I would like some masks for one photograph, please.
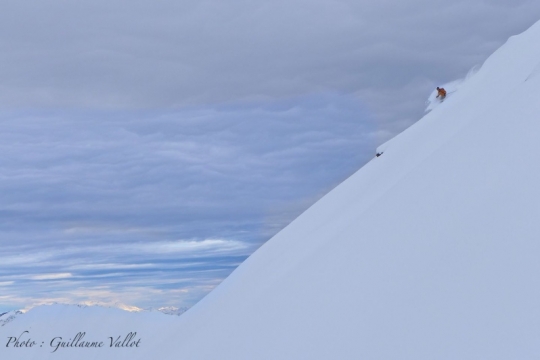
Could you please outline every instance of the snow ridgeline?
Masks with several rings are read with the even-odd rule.
[[[25,313],[19,310],[15,310],[17,311],[11,311],[1,314],[0,315],[0,326],[3,326],[13,321],[18,316],[23,314]]]
[[[153,313],[129,313],[113,309],[85,308],[37,308],[0,329],[0,338],[4,341],[21,335],[20,344],[32,336],[34,347],[0,346],[1,359],[192,359],[197,360],[338,359],[533,359],[540,355],[540,288],[537,284],[540,271],[540,172],[535,164],[540,163],[540,75],[540,22],[521,35],[513,37],[487,60],[479,71],[420,121],[384,145],[384,152],[338,186],[255,252],[218,287],[180,318]],[[84,341],[102,343],[102,348],[85,348]],[[59,336],[66,345],[52,353]]]
[[[73,305],[69,304],[60,304],[40,305],[43,306],[65,306],[83,308],[96,306],[98,307],[111,308],[118,309],[130,312],[159,312],[168,315],[180,316],[189,309],[186,307],[182,307],[180,308],[172,306],[162,307],[156,309],[152,308],[145,309],[132,306],[128,306],[124,304],[117,303],[109,306],[100,305],[96,304],[77,304]],[[13,321],[17,318],[23,315],[28,311],[32,310],[33,308],[22,310],[16,310],[7,312],[0,314],[0,326],[3,326]]]

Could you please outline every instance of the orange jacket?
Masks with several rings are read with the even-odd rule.
[[[445,97],[446,95],[446,90],[443,88],[438,88],[438,93],[437,97]]]

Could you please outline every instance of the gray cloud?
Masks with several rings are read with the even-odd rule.
[[[253,251],[307,206],[373,156],[377,128],[356,98],[337,94],[322,94],[279,101],[187,108],[176,111],[103,111],[5,112],[0,117],[0,189],[0,243],[4,260],[0,264],[0,283],[5,284],[0,304],[22,301],[38,302],[65,299],[88,301],[79,294],[98,294],[90,289],[106,289],[101,301],[138,301],[139,306],[161,305],[173,301],[183,301],[176,306],[190,305],[226,276]],[[159,297],[134,296],[133,288],[164,292]],[[168,297],[172,291],[180,291],[181,297]]]
[[[418,0],[403,2],[392,0],[371,2],[318,0],[307,2],[296,0],[261,2],[239,0],[229,1],[99,1],[74,3],[46,0],[38,4],[16,1],[5,1],[0,19],[0,31],[3,47],[0,70],[3,81],[0,90],[0,104],[7,106],[84,106],[96,108],[154,108],[255,99],[280,98],[327,90],[363,95],[367,92],[391,93],[398,90],[404,103],[417,99],[417,94],[431,89],[433,84],[462,76],[471,67],[479,63],[509,36],[524,30],[540,17],[540,5],[534,1],[466,1]],[[367,96],[371,106],[379,112],[386,105]],[[419,114],[410,109],[405,115],[409,117]],[[394,121],[399,114],[393,113],[386,121]]]

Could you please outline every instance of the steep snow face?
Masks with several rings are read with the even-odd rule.
[[[37,309],[0,328],[0,340],[26,329],[40,335],[50,327],[51,336],[73,336],[80,330],[94,336],[115,336],[137,331],[143,342],[140,348],[93,352],[75,348],[51,354],[33,350],[0,347],[1,359],[97,359],[237,359],[527,359],[540,357],[540,169],[540,140],[540,22],[524,33],[512,38],[486,61],[482,68],[411,128],[382,146],[383,155],[373,160],[304,213],[250,257],[205,299],[180,317],[139,313],[87,312],[83,309],[46,311]]]
[[[256,252],[213,292],[183,316],[163,344],[173,344],[165,359],[486,359],[533,358],[540,356],[540,172],[537,165],[540,161],[540,24],[536,24],[526,32],[511,39],[487,60],[480,70],[424,118],[381,148],[384,152],[318,202]]]

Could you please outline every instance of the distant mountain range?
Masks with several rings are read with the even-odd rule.
[[[22,311],[16,310],[18,311],[13,311],[7,312],[0,314],[0,326],[3,326],[14,320],[15,318],[23,313]]]
[[[93,306],[107,308],[115,308],[130,312],[160,312],[164,314],[169,315],[180,316],[189,309],[186,307],[173,307],[175,306],[162,307],[155,309],[154,308],[144,309],[132,306],[127,306],[123,304],[117,304],[112,306],[108,306],[87,304],[77,304],[75,305],[66,305],[80,308],[93,307]],[[31,310],[14,310],[16,311],[11,311],[0,314],[0,326],[3,326],[15,320],[16,318]]]

